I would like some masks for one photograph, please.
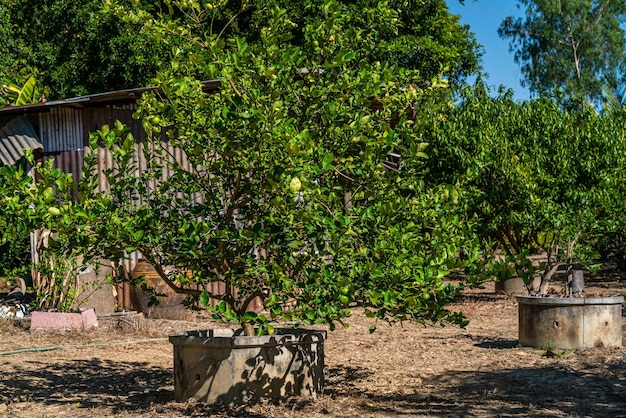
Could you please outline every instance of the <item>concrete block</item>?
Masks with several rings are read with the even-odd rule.
[[[87,330],[98,326],[98,321],[95,309],[89,309],[82,312],[81,311],[82,327],[85,330]]]
[[[31,314],[31,320],[30,331],[42,330],[55,331],[80,331],[92,328],[98,326],[97,316],[94,309],[89,309],[80,313],[33,311]]]
[[[116,299],[113,285],[107,281],[107,274],[110,275],[114,272],[110,264],[101,263],[96,266],[90,265],[86,265],[81,268],[77,275],[77,284],[78,294],[73,308],[83,310],[90,308],[94,308],[100,315],[113,313],[116,309],[115,303]]]

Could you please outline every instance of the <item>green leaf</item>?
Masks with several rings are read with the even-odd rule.
[[[322,163],[322,167],[324,170],[328,170],[331,166],[333,162],[334,158],[333,154],[326,154],[323,159]]]
[[[242,322],[254,322],[257,318],[257,314],[254,312],[249,311],[245,313],[244,313],[242,317],[241,316]]]
[[[34,76],[31,76],[21,88],[19,88],[13,85],[8,87],[9,89],[19,94],[14,103],[15,106],[20,106],[39,102],[40,95],[36,87],[36,80]]]
[[[245,52],[248,46],[247,45],[245,38],[241,37],[237,37],[236,39],[237,47],[240,53],[241,53]]]
[[[200,300],[203,306],[210,306],[210,298],[209,293],[205,290],[203,290],[200,295]]]

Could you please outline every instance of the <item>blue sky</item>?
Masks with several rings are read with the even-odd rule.
[[[483,60],[484,71],[490,75],[486,83],[496,91],[498,86],[502,84],[514,90],[516,100],[526,100],[530,98],[530,94],[527,89],[522,87],[520,83],[522,76],[519,65],[514,62],[513,53],[509,53],[509,42],[500,38],[497,33],[498,28],[506,16],[523,16],[522,11],[516,7],[516,0],[465,0],[465,4],[461,5],[458,0],[446,0],[449,9],[452,14],[461,16],[460,23],[469,25],[477,40],[485,49]]]

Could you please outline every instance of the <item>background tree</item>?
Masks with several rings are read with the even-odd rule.
[[[164,48],[160,40],[143,35],[139,29],[141,22],[118,18],[111,10],[110,4],[122,4],[130,11],[143,12],[151,16],[169,16],[173,19],[183,17],[179,9],[167,7],[167,2],[117,0],[109,2],[86,0],[43,0],[34,3],[26,0],[0,0],[0,32],[7,30],[5,41],[0,47],[0,76],[10,63],[4,61],[10,58],[13,72],[18,68],[31,68],[26,74],[36,74],[48,98],[54,99],[98,92],[149,85],[162,63],[168,62],[169,49]],[[398,22],[386,28],[377,28],[375,42],[385,46],[372,60],[394,60],[408,68],[418,69],[425,81],[441,73],[456,83],[480,70],[481,49],[467,27],[460,24],[457,17],[449,14],[443,0],[397,0],[385,6]],[[268,11],[265,1],[229,2],[215,6],[204,24],[225,24],[237,12],[237,19],[229,28],[230,33],[246,37],[251,44],[260,40],[259,29],[268,17],[262,10]],[[280,4],[292,17],[294,25],[291,44],[304,46],[304,21],[310,18],[321,18],[323,14],[315,2],[284,1]],[[357,16],[360,10],[377,10],[379,3],[372,0],[350,0],[340,3],[353,16]],[[20,86],[24,80],[18,79],[11,82]]]
[[[103,10],[101,1],[87,0],[43,0],[34,3],[26,0],[0,0],[0,20],[4,10],[4,27],[8,32],[0,48],[0,56],[13,59],[8,63],[0,57],[0,74],[4,68],[16,72],[16,60],[23,66],[31,69],[43,86],[43,91],[50,100],[119,89],[149,85],[167,52],[160,48],[158,43],[149,43],[139,36],[137,26],[130,22],[123,22],[114,15]],[[143,8],[152,8],[153,2],[144,2]]]
[[[21,86],[31,77],[34,72],[33,68],[29,68],[17,52],[21,50],[19,39],[14,36],[11,26],[9,11],[4,4],[0,1],[0,37],[3,41],[0,47],[0,107],[14,102],[14,93],[9,86]]]
[[[429,80],[440,75],[444,76],[454,83],[461,82],[469,76],[477,74],[481,69],[480,60],[483,54],[483,49],[477,42],[468,25],[461,25],[458,16],[450,14],[444,0],[393,0],[384,5],[390,13],[394,13],[395,24],[385,28],[377,28],[375,41],[379,44],[378,52],[370,57],[373,62],[378,61],[393,62],[402,67],[417,70],[424,80]],[[315,19],[322,20],[325,14],[318,1],[283,1],[280,5],[291,16],[295,26],[290,43],[301,46],[306,43],[304,30],[305,22]],[[260,34],[257,29],[262,22],[254,19],[266,19],[265,14],[257,13],[266,6],[266,2],[258,1],[242,12],[232,32],[247,36],[250,42],[257,40]],[[340,2],[341,6],[350,15],[355,17],[354,22],[361,11],[375,10],[381,6],[377,0],[345,0]],[[229,14],[223,14],[222,23],[228,20]],[[229,13],[234,10],[224,9]]]
[[[524,79],[523,84],[536,94],[550,93],[555,89],[561,89],[567,98],[582,98],[592,102],[602,98],[602,86],[608,86],[612,91],[624,87],[626,70],[625,39],[622,24],[626,16],[626,2],[610,0],[518,0],[518,7],[525,7],[525,17],[516,19],[510,15],[503,21],[498,31],[501,38],[510,38],[510,49],[515,52],[515,61],[520,64]]]
[[[450,183],[465,192],[466,211],[477,215],[477,232],[487,242],[486,249],[497,248],[510,258],[502,267],[503,279],[512,274],[529,277],[536,273],[548,280],[554,273],[553,269],[562,264],[571,266],[572,260],[590,267],[595,263],[599,252],[608,249],[613,252],[623,251],[624,200],[616,197],[625,194],[624,181],[626,147],[623,111],[597,113],[590,105],[568,109],[545,97],[523,102],[514,101],[511,91],[492,98],[482,85],[464,91],[456,104],[437,103],[432,106],[421,104],[417,122],[421,140],[431,144],[426,181]],[[545,254],[541,268],[535,269],[526,257],[531,254]]]
[[[400,20],[397,36],[393,36],[385,40],[387,52],[383,55],[388,59],[397,59],[400,64],[410,68],[417,69],[425,79],[430,79],[440,74],[446,77],[454,84],[458,84],[470,76],[475,75],[482,71],[481,59],[484,53],[483,47],[478,44],[468,25],[460,25],[459,16],[450,14],[444,0],[397,0],[390,2],[391,6],[397,10]]]

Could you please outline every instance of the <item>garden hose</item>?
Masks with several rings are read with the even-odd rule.
[[[50,351],[62,349],[74,348],[103,347],[113,345],[133,344],[150,342],[161,341],[165,341],[168,339],[164,337],[162,338],[157,338],[140,340],[130,341],[125,341],[106,343],[77,344],[62,345],[46,347],[32,348],[15,350],[3,352],[0,352],[0,355],[10,355],[23,353],[40,352]]]

